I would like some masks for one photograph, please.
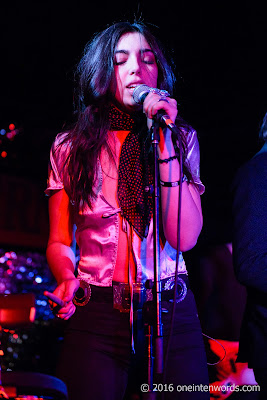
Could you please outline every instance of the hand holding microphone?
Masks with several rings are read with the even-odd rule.
[[[179,133],[173,121],[175,121],[178,112],[177,108],[177,104],[176,100],[169,97],[170,96],[167,91],[149,87],[149,86],[143,84],[135,87],[133,93],[133,97],[134,101],[138,104],[143,104],[144,111],[149,119],[158,118],[159,123],[164,127],[168,127],[172,132]]]
[[[136,86],[133,92],[133,97],[134,101],[138,104],[143,104],[144,101],[148,94],[151,93],[157,94],[162,97],[162,99],[166,100],[167,97],[170,97],[170,94],[165,90],[161,90],[156,88],[152,88],[144,84],[143,84]]]

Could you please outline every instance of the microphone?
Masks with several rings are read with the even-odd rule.
[[[163,97],[168,97],[171,95],[165,90],[161,90],[157,88],[152,88],[144,84],[143,84],[136,86],[133,92],[132,96],[134,101],[138,104],[143,104],[144,101],[147,96],[150,92],[155,93]],[[176,126],[164,110],[159,110],[156,117],[160,123],[167,127],[173,132],[177,134],[179,132]]]
[[[148,86],[144,84],[142,84],[137,86],[136,86],[133,92],[132,96],[134,101],[138,104],[143,104],[144,101],[147,96],[151,91],[151,88]]]
[[[134,90],[132,95],[134,100],[137,104],[143,104],[144,101],[147,96],[150,92],[155,93],[163,97],[168,97],[171,95],[165,90],[161,90],[157,88],[152,88],[144,84],[142,84],[137,86],[136,86]]]

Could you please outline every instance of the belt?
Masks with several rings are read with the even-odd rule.
[[[126,283],[114,282],[111,287],[102,287],[90,284],[83,280],[80,280],[80,287],[76,293],[73,301],[76,306],[85,306],[88,302],[113,303],[113,307],[121,312],[129,312],[131,303],[130,292],[130,285]],[[153,297],[154,289],[153,282],[148,280],[146,283],[133,283],[133,304],[134,310],[142,309],[144,303],[148,301],[153,301]],[[174,292],[175,276],[161,280],[161,297],[162,301],[168,301],[172,302],[174,297]],[[188,276],[185,274],[179,274],[178,276],[176,302],[179,303],[185,299],[189,285]]]

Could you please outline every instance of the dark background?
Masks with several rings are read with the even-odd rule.
[[[12,2],[1,6],[1,80],[0,129],[7,129],[11,121],[22,130],[12,141],[2,141],[1,148],[7,151],[8,156],[1,160],[1,170],[6,173],[38,180],[41,191],[45,188],[49,150],[53,139],[64,123],[70,119],[72,111],[72,72],[82,53],[84,46],[94,33],[119,20],[133,20],[134,16],[141,17],[147,23],[154,25],[153,29],[170,51],[176,65],[177,86],[176,97],[179,103],[179,112],[198,131],[201,150],[201,177],[206,186],[206,192],[202,198],[205,221],[202,238],[216,241],[228,230],[230,214],[230,196],[229,187],[236,169],[261,148],[257,138],[260,122],[267,110],[265,91],[266,87],[266,15],[263,2],[247,1],[158,1],[66,2],[48,0],[35,2]]]

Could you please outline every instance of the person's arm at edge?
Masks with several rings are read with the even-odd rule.
[[[75,311],[75,307],[72,300],[79,286],[79,280],[75,278],[74,272],[75,270],[75,254],[72,249],[73,237],[73,218],[69,198],[64,189],[62,189],[54,193],[49,199],[49,216],[50,228],[48,244],[46,254],[49,266],[59,286],[53,292],[65,302],[65,306],[58,311],[58,316],[67,320]]]

